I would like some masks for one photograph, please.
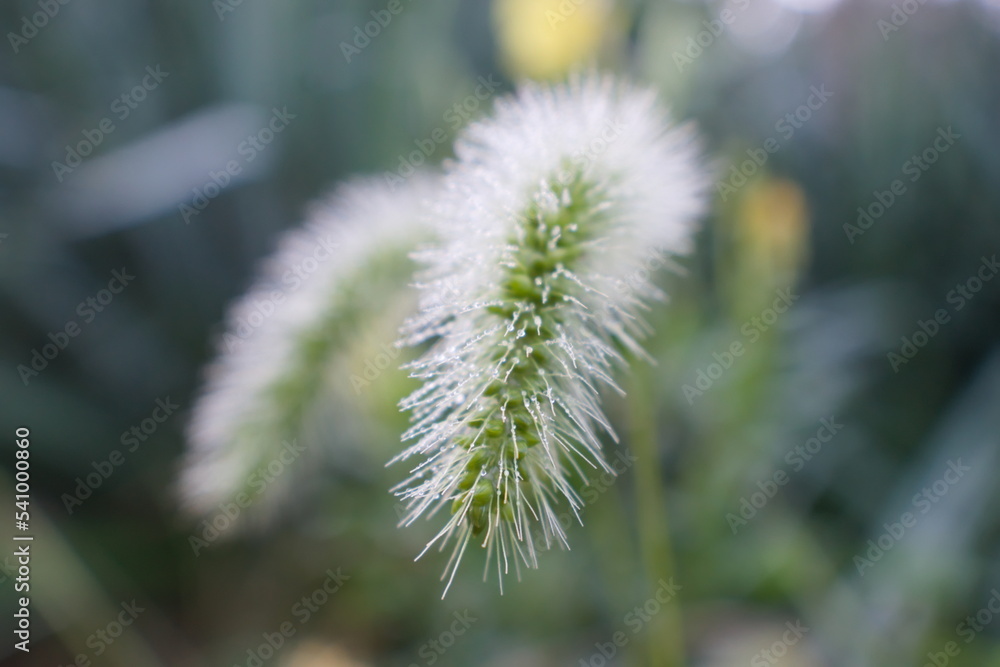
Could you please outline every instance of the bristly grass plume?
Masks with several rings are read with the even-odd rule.
[[[254,497],[254,476],[309,430],[310,416],[333,411],[342,420],[352,420],[343,392],[332,391],[329,370],[371,318],[402,292],[418,261],[419,310],[404,326],[400,345],[426,345],[425,352],[408,369],[423,385],[401,403],[411,414],[412,426],[402,437],[411,444],[392,461],[415,460],[407,478],[394,489],[406,505],[405,525],[445,510],[451,514],[426,548],[453,546],[445,571],[446,593],[470,542],[486,548],[486,569],[494,567],[500,578],[523,564],[537,568],[539,549],[569,545],[555,510],[564,501],[578,518],[582,502],[575,487],[587,466],[614,474],[602,452],[602,437],[617,438],[600,405],[602,388],[621,392],[613,377],[629,357],[644,357],[640,340],[650,332],[643,312],[664,297],[645,272],[655,263],[689,251],[697,218],[703,213],[707,181],[693,129],[672,127],[652,92],[606,76],[589,75],[559,86],[524,85],[514,96],[497,101],[493,116],[466,128],[443,178],[415,176],[393,189],[373,181],[348,184],[299,231],[289,233],[251,291],[236,304],[189,429],[191,447],[180,485],[187,508],[203,515],[240,496]],[[266,507],[296,484],[297,472],[268,485]],[[294,271],[312,262],[307,276]]]
[[[420,210],[437,181],[422,174],[391,190],[376,178],[347,183],[311,211],[304,226],[286,234],[249,292],[231,307],[215,363],[209,368],[206,385],[193,413],[189,429],[190,449],[180,483],[181,499],[189,510],[200,515],[219,510],[221,503],[234,503],[241,493],[254,502],[254,514],[262,516],[313,467],[303,460],[283,465],[303,451],[303,458],[317,456],[323,439],[310,437],[308,426],[318,414],[335,413],[340,420],[351,420],[352,398],[347,377],[330,379],[331,362],[344,352],[345,344],[381,311],[389,307],[410,280],[414,266],[407,255],[430,234]],[[283,463],[277,475],[275,460]]]
[[[601,408],[600,387],[621,391],[612,376],[628,355],[643,356],[640,340],[649,332],[642,312],[663,296],[651,281],[635,280],[654,251],[669,256],[689,252],[696,219],[703,213],[707,179],[692,129],[671,127],[653,92],[594,74],[555,87],[527,84],[512,97],[498,101],[493,116],[469,127],[460,138],[432,212],[439,241],[416,256],[425,267],[420,277],[421,311],[404,326],[402,344],[434,343],[410,368],[424,384],[403,402],[414,422],[403,438],[413,443],[394,460],[419,459],[408,478],[395,489],[408,505],[404,525],[444,509],[451,515],[427,547],[454,542],[445,574],[448,589],[470,541],[486,548],[486,573],[494,566],[500,578],[523,563],[536,568],[538,549],[569,544],[553,507],[564,500],[578,518],[582,502],[571,481],[584,465],[614,473],[602,454],[601,434],[617,439]],[[540,523],[544,543],[537,544],[532,526]]]

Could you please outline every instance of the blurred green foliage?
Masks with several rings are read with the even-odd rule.
[[[330,455],[315,465],[296,502],[272,526],[235,533],[194,555],[188,538],[201,524],[179,513],[174,488],[186,419],[227,303],[249,285],[256,264],[331,184],[353,173],[394,171],[440,129],[426,162],[436,164],[449,157],[456,108],[490,75],[510,89],[517,73],[499,48],[492,5],[484,0],[409,3],[360,48],[356,30],[388,5],[383,2],[74,2],[58,7],[37,34],[0,49],[0,274],[2,432],[27,424],[32,432],[34,646],[27,657],[0,646],[5,665],[69,664],[81,653],[100,665],[246,665],[251,653],[286,622],[295,630],[268,665],[578,665],[627,624],[628,613],[656,592],[640,566],[635,475],[629,470],[610,485],[594,480],[583,527],[571,527],[572,552],[553,551],[501,596],[470,565],[441,603],[438,553],[412,563],[433,526],[397,530],[395,501],[386,491],[403,473],[385,467],[407,422],[394,406],[412,385],[403,372],[382,374],[361,397],[351,424],[328,423],[321,433]],[[1000,280],[970,282],[1000,247],[1000,15],[995,2],[926,3],[885,37],[878,21],[893,20],[891,3],[848,0],[820,13],[800,13],[763,0],[727,5],[736,18],[717,36],[700,37],[725,6],[650,0],[618,3],[598,40],[583,28],[573,34],[597,64],[657,84],[677,116],[698,122],[724,188],[683,272],[658,276],[672,300],[654,311],[650,406],[656,418],[657,462],[670,521],[689,665],[750,665],[798,619],[811,629],[779,662],[784,665],[922,665],[955,641],[947,665],[1000,665],[1000,623],[973,619],[1000,585],[997,475],[1000,434]],[[127,451],[122,464],[70,513],[64,499],[116,449]],[[296,117],[249,161],[239,148],[274,108]],[[133,598],[147,610],[99,657],[94,636]],[[182,406],[132,452],[121,439],[168,397]],[[17,370],[72,321],[82,329],[35,377]],[[354,346],[355,372],[394,334],[394,317],[384,317]],[[88,320],[80,309],[124,266],[136,281]],[[242,170],[186,224],[179,206],[193,203],[230,159]],[[115,125],[61,182],[51,164],[94,135],[106,117]],[[4,31],[27,36],[24,21],[45,4],[23,0],[0,8]],[[301,605],[339,568],[350,579],[306,616]],[[476,619],[443,654],[431,647],[466,609]],[[959,137],[924,170],[913,163],[948,127]],[[629,434],[630,399],[607,398],[619,431]],[[940,495],[933,486],[958,459],[971,469]],[[170,74],[138,100],[133,88],[157,65]],[[807,449],[826,418],[843,425],[821,448]],[[4,454],[4,506],[9,507],[14,457]],[[10,575],[0,585],[6,619],[15,607]],[[617,659],[641,665],[645,655],[627,644]],[[906,511],[917,517],[898,540],[892,535]],[[745,185],[731,170],[754,158]],[[795,295],[791,309],[776,313],[781,293]],[[814,87],[833,94],[809,109]],[[858,235],[859,206],[873,217]],[[922,338],[942,308],[949,318]],[[917,351],[894,369],[889,353],[904,354]],[[931,488],[929,509],[914,498]]]

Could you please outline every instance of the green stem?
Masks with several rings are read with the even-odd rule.
[[[639,463],[636,467],[636,488],[637,522],[640,552],[650,589],[658,588],[661,580],[669,582],[675,571],[669,528],[669,521],[658,454],[655,411],[655,395],[652,371],[648,364],[639,359],[634,366],[634,378],[627,402],[629,407],[631,448]],[[660,613],[653,617],[645,633],[649,667],[684,667],[683,637],[679,599],[674,598],[662,606]],[[674,581],[680,585],[684,582]]]
[[[637,554],[635,550],[634,536],[629,527],[621,518],[628,515],[629,511],[619,487],[608,488],[602,496],[585,507],[588,530],[607,591],[607,603],[610,609],[630,609],[635,603],[635,586],[634,565]]]

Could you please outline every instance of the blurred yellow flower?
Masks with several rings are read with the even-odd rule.
[[[742,202],[738,215],[738,236],[752,270],[770,273],[782,280],[793,279],[807,259],[809,224],[809,216],[804,192],[798,184],[788,180],[765,178],[750,186]]]
[[[575,65],[592,60],[604,42],[619,35],[621,23],[610,0],[496,0],[494,7],[494,21],[503,64],[511,76],[539,79],[561,78]]]

